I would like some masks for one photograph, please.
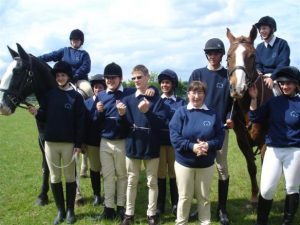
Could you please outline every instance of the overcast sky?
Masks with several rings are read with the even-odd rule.
[[[203,50],[206,40],[216,37],[221,38],[228,50],[228,41],[226,37],[226,27],[230,28],[233,34],[237,36],[243,35],[248,36],[251,26],[263,16],[270,15],[277,21],[277,31],[275,35],[288,41],[291,49],[291,64],[300,68],[300,26],[299,22],[300,14],[300,2],[293,0],[247,0],[122,0],[36,0],[0,0],[0,79],[11,60],[6,46],[16,49],[15,43],[20,43],[27,52],[37,56],[69,45],[69,35],[71,30],[78,28],[85,33],[85,41],[83,48],[89,52],[92,62],[91,75],[102,72],[106,64],[116,62],[122,67],[125,80],[129,79],[131,70],[136,64],[145,64],[151,72],[159,72],[167,68],[173,69],[182,80],[187,80],[193,70],[206,65],[206,60]],[[259,35],[256,40],[255,45],[261,42]],[[222,62],[225,66],[225,57]]]

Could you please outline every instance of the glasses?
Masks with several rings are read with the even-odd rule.
[[[196,92],[193,91],[188,92],[193,96],[197,96],[196,95],[200,96],[204,96],[206,94],[202,91],[194,91]]]
[[[132,77],[131,80],[134,80],[132,81],[137,80],[143,79],[141,78],[144,76],[135,76],[137,77]]]

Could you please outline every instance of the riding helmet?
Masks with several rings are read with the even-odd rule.
[[[73,78],[72,69],[71,65],[68,63],[64,61],[58,61],[53,67],[52,72],[53,76],[56,76],[56,73],[61,72],[67,74],[71,80]]]
[[[274,33],[277,29],[276,21],[274,20],[275,19],[269,16],[263,16],[265,17],[260,18],[258,22],[254,25],[258,28],[256,29],[261,29],[259,28],[263,25],[271,26],[270,27],[274,29]]]
[[[106,85],[104,77],[102,74],[98,74],[91,76],[89,79],[90,83],[92,87],[96,84],[98,83],[102,84],[106,89]]]
[[[279,82],[282,81],[290,81],[295,83],[300,84],[300,72],[296,67],[292,66],[285,66],[277,71],[274,75],[274,79]]]
[[[71,40],[74,39],[81,40],[81,45],[83,45],[84,41],[84,34],[81,30],[77,29],[71,31],[69,39]]]
[[[159,84],[164,80],[170,80],[173,84],[174,85],[173,88],[176,88],[178,85],[178,78],[177,74],[172,70],[170,69],[166,69],[162,71],[158,76],[158,80]]]
[[[104,77],[109,77],[116,76],[122,78],[122,71],[121,67],[117,64],[113,62],[107,65],[106,66],[104,70]]]
[[[220,39],[216,38],[211,38],[213,39],[210,39],[206,42],[204,50],[205,52],[206,53],[210,51],[219,51],[223,53],[221,54],[225,54],[225,49],[224,44]]]

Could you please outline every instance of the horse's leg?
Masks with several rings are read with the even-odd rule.
[[[256,204],[258,200],[258,196],[259,190],[257,181],[256,176],[257,172],[257,168],[255,162],[255,157],[251,146],[248,139],[245,137],[249,137],[248,136],[245,132],[245,135],[241,135],[241,132],[238,132],[236,136],[238,145],[244,156],[246,160],[248,172],[250,177],[251,183],[251,189],[252,195],[251,193],[251,198],[250,202],[254,204]],[[237,132],[236,129],[235,127],[235,132]]]
[[[46,159],[44,149],[44,144],[45,142],[41,134],[40,134],[38,139],[39,145],[42,155],[42,184],[40,193],[37,198],[36,203],[36,205],[43,206],[47,204],[48,204],[48,196],[47,194],[49,190],[49,170]]]

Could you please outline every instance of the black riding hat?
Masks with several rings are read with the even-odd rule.
[[[71,65],[68,63],[64,61],[58,61],[53,67],[52,72],[53,76],[56,76],[56,73],[61,72],[67,74],[71,80],[73,78],[72,69]]]
[[[95,84],[100,83],[106,87],[106,85],[104,77],[102,74],[96,74],[92,76],[89,78],[89,82],[90,81],[92,88]]]
[[[81,45],[83,45],[84,41],[84,34],[81,30],[77,29],[71,31],[69,39],[71,40],[72,39],[77,39],[81,40]]]
[[[299,84],[300,84],[300,72],[296,67],[292,66],[287,66],[280,69],[274,74],[274,78],[277,82],[284,81],[288,81],[293,82]]]
[[[213,39],[210,39],[206,42],[204,50],[205,52],[206,53],[210,51],[219,51],[223,53],[224,55],[225,53],[225,49],[224,44],[220,39],[216,38],[211,38]]]
[[[274,29],[274,33],[277,29],[276,21],[274,20],[275,19],[269,16],[265,16],[261,18],[260,19],[255,25],[257,28],[258,29],[260,29],[260,26],[265,25],[269,26]]]
[[[178,78],[177,74],[172,70],[170,69],[166,69],[162,71],[158,76],[158,82],[161,83],[163,79],[164,80],[170,80],[173,84],[175,89],[178,85]]]
[[[121,67],[117,64],[113,62],[107,65],[106,66],[104,70],[104,77],[110,77],[117,76],[121,78],[122,78],[122,71]]]

